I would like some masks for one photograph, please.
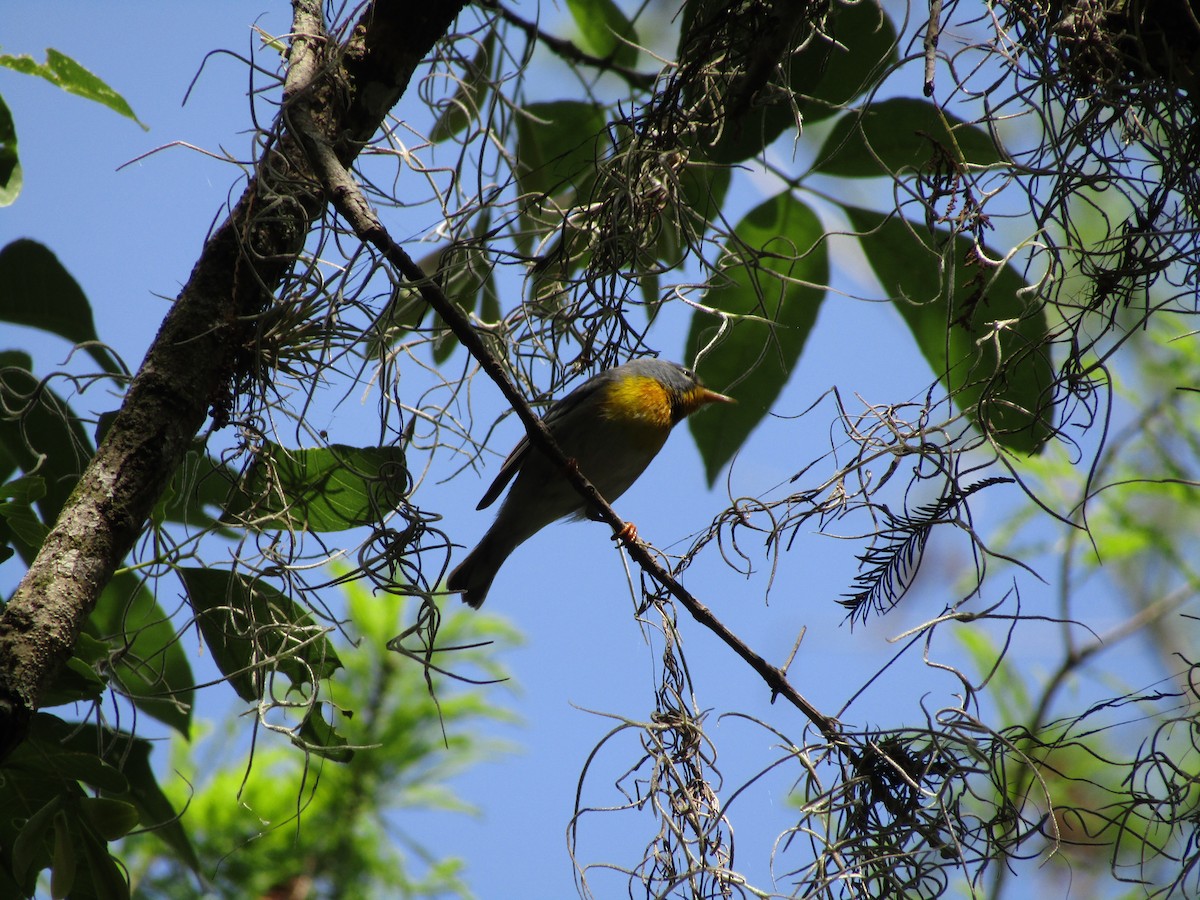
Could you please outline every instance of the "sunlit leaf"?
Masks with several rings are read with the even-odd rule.
[[[99,346],[90,304],[79,285],[53,253],[40,243],[29,239],[17,239],[0,250],[0,321],[44,330],[74,343],[90,342],[87,351],[106,373],[120,376],[123,370],[106,349]]]
[[[809,208],[786,192],[771,198],[749,213],[735,228],[734,237],[726,244],[716,284],[706,293],[702,303],[729,315],[728,330],[698,363],[699,373],[708,385],[737,399],[737,405],[707,410],[689,419],[690,428],[703,457],[710,485],[766,414],[790,378],[816,317],[829,276],[827,253],[819,220]],[[694,312],[687,340],[689,359],[718,336],[722,324],[709,313]]]
[[[897,98],[870,105],[861,115],[847,115],[837,122],[824,143],[813,169],[824,174],[848,177],[877,177],[899,172],[903,169],[918,169],[934,165],[944,169],[947,163],[955,167],[965,164],[989,165],[1000,161],[1001,157],[991,137],[979,127],[966,124],[924,99]]]
[[[567,6],[580,32],[584,49],[596,57],[613,59],[618,65],[630,67],[636,64],[638,53],[637,47],[638,39],[633,25],[612,0],[567,0]]]
[[[397,505],[408,489],[408,477],[403,449],[397,445],[358,448],[341,445],[318,448],[290,450],[269,442],[261,447],[253,463],[230,497],[222,521],[226,523],[237,521],[257,530],[306,530],[314,532],[333,532],[376,522]]]
[[[865,255],[917,341],[918,346],[956,404],[982,431],[1010,450],[1032,454],[1041,450],[1052,431],[1054,369],[1048,352],[1047,321],[1044,310],[1021,294],[1028,285],[1009,264],[996,271],[978,261],[972,239],[958,235],[946,254],[940,255],[917,238],[916,225],[868,210],[845,207],[854,228],[864,233],[861,242]],[[948,230],[936,229],[932,237],[943,247],[952,239]],[[953,269],[951,279],[942,277],[943,262]],[[985,246],[984,251],[991,260],[1000,256]]]
[[[216,569],[183,568],[179,571],[206,642],[218,667],[240,697],[247,702],[258,702],[271,675],[276,672],[284,674],[294,686],[314,683],[332,674],[341,664],[322,626],[317,625],[308,614],[277,589],[262,581],[255,581],[229,571]]]
[[[94,451],[87,432],[74,412],[55,392],[44,385],[31,372],[31,361],[27,353],[7,351],[0,353],[0,456],[7,457],[27,473],[34,473],[45,481],[46,493],[37,505],[43,522],[55,522],[63,505],[73,488],[86,461]]]
[[[19,159],[17,134],[10,110],[2,98],[0,98],[0,207],[11,205],[19,195],[23,182],[23,174]]]
[[[177,629],[156,601],[153,594],[140,579],[130,573],[120,573],[106,586],[91,616],[91,624],[95,634],[109,646],[109,663],[117,680],[136,707],[179,731],[185,738],[189,735],[194,694],[194,681],[187,655],[178,639]]]
[[[93,73],[71,58],[54,49],[48,49],[46,63],[40,64],[27,55],[15,56],[0,53],[0,67],[5,67],[24,74],[41,77],[68,92],[96,102],[138,123],[143,129],[148,130],[147,126],[140,122],[124,98]]]
[[[822,28],[810,35],[803,21],[793,36],[802,46],[793,52],[781,47],[773,64],[781,67],[788,91],[774,90],[763,84],[750,97],[744,72],[723,85],[724,119],[719,139],[706,152],[716,162],[730,164],[752,158],[786,131],[828,117],[875,84],[897,59],[895,28],[874,1],[862,0],[856,3],[834,3]],[[695,52],[711,34],[711,16],[728,16],[728,6],[708,0],[691,0],[684,9],[680,54]],[[757,44],[744,52],[755,62],[763,62],[759,56],[766,51]]]
[[[467,65],[453,97],[449,100],[430,132],[430,140],[436,143],[444,141],[462,131],[479,118],[483,103],[491,86],[491,56],[495,45],[496,33],[494,29],[489,31],[472,60]]]

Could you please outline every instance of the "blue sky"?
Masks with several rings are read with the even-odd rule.
[[[248,56],[257,7],[243,3],[121,5],[43,2],[6,5],[0,50],[41,57],[51,45],[86,65],[126,97],[150,131],[49,85],[0,69],[0,89],[17,123],[25,175],[25,190],[15,205],[0,211],[0,246],[19,236],[47,243],[79,281],[94,307],[99,335],[135,368],[212,227],[241,189],[230,166],[174,142],[246,159],[250,151],[246,66],[217,48]],[[482,808],[480,819],[435,814],[405,828],[437,851],[465,856],[468,879],[480,896],[562,897],[574,893],[565,836],[583,761],[615,721],[599,713],[639,720],[651,714],[659,645],[648,646],[633,617],[626,575],[603,527],[585,523],[554,526],[521,548],[500,574],[486,609],[510,617],[528,640],[503,659],[521,686],[513,701],[525,725],[495,729],[525,749],[479,766],[455,781],[462,798]],[[646,538],[665,550],[679,549],[735,496],[751,496],[777,486],[829,447],[829,403],[800,416],[831,387],[881,403],[919,396],[931,376],[891,309],[844,299],[826,303],[797,372],[771,418],[752,437],[727,478],[707,491],[699,456],[682,428],[646,475],[615,506]],[[853,578],[858,542],[801,532],[780,565],[768,604],[762,601],[770,561],[760,547],[750,547],[757,574],[747,579],[711,556],[691,568],[683,581],[763,657],[782,664],[803,627],[808,631],[790,672],[795,684],[819,709],[832,714],[898,650],[887,639],[937,613],[972,566],[963,541],[934,542],[919,587],[893,616],[850,631],[836,602]],[[765,685],[713,638],[685,620],[682,625],[699,708],[708,709],[726,785],[738,785],[779,755],[776,737],[742,719],[715,719],[728,710],[758,716],[798,741],[805,725],[798,713],[770,701]],[[955,683],[923,666],[917,647],[871,686],[843,717],[856,727],[922,723],[921,698],[931,707],[950,702]],[[742,868],[765,881],[771,840],[787,825],[785,777],[756,785],[730,808]],[[445,515],[442,525],[457,542],[470,547],[491,521],[492,511],[476,512],[474,506],[495,472],[495,462],[484,473],[424,484],[420,503]],[[633,858],[651,835],[649,820],[595,816],[582,832],[585,859]],[[611,786],[634,756],[602,753],[589,774],[586,803],[598,806],[620,802]],[[374,403],[361,404],[354,398],[324,413],[333,434],[373,433]],[[1057,631],[1025,629],[1015,655],[1034,676],[1057,645]],[[0,336],[0,348],[28,346],[47,370],[63,362],[67,348],[29,332]],[[680,358],[685,326],[679,318],[655,330],[652,339],[666,357]],[[413,219],[392,210],[387,222],[397,236],[418,235],[433,226],[419,209]],[[286,5],[262,3],[260,25],[269,32],[287,31]],[[505,454],[520,432],[510,419],[493,435],[494,450]],[[843,287],[859,294],[870,281],[852,269],[836,276]],[[475,421],[500,408],[497,393],[481,398]],[[1046,588],[1027,578],[1021,583],[1034,601]],[[963,657],[941,637],[937,651]],[[0,586],[10,590],[11,576],[0,570]]]

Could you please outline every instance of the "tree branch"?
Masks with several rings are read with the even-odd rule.
[[[552,461],[586,501],[591,509],[619,535],[627,525],[586,478],[565,456],[542,419],[532,409],[501,364],[483,342],[466,315],[394,240],[376,215],[349,171],[339,162],[335,149],[318,125],[317,117],[306,96],[296,96],[287,109],[287,120],[294,131],[293,136],[307,151],[310,161],[334,207],[361,240],[375,247],[418,291],[495,382],[524,425],[532,445]],[[628,544],[628,552],[641,569],[666,588],[701,625],[713,632],[760,675],[776,696],[783,696],[813,722],[829,741],[845,744],[836,720],[821,713],[790,684],[783,670],[767,662],[720,622],[709,609],[686,590],[655,560],[645,545]]]
[[[22,740],[41,697],[71,653],[101,592],[142,531],[148,517],[210,411],[218,425],[223,425],[239,378],[239,357],[257,316],[283,282],[312,225],[325,209],[325,193],[313,177],[305,154],[277,123],[278,139],[267,148],[241,198],[208,242],[149,350],[114,421],[0,619],[0,761]],[[319,127],[343,165],[354,159],[404,92],[416,68],[451,25],[466,0],[434,0],[416,5],[397,0],[369,2],[345,45],[331,49],[324,34],[319,3],[299,0],[294,5],[298,19],[319,29],[303,49],[305,88],[314,106],[320,105]]]

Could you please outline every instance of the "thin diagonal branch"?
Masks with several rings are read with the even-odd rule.
[[[584,475],[564,455],[541,418],[537,416],[494,355],[479,337],[466,314],[452,302],[394,240],[376,215],[349,171],[339,161],[334,148],[318,127],[306,96],[297,96],[287,110],[287,117],[333,204],[361,240],[375,247],[420,293],[493,380],[525,426],[531,443],[555,464],[586,501],[590,509],[619,535],[627,526]],[[784,697],[812,721],[830,742],[845,743],[835,720],[821,713],[792,686],[783,671],[758,655],[670,575],[641,544],[629,544],[629,553],[640,568],[670,592],[701,625],[713,632],[760,675],[775,695]]]

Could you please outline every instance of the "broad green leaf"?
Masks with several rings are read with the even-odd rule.
[[[35,474],[45,480],[46,495],[37,503],[43,522],[55,522],[85,463],[94,451],[89,437],[81,422],[67,404],[33,375],[29,355],[18,351],[0,352],[0,457],[7,457],[28,474]]]
[[[239,521],[256,530],[306,530],[314,532],[332,532],[377,522],[398,504],[410,487],[403,449],[397,446],[355,448],[343,445],[318,448],[290,450],[269,442],[264,444],[244,477],[231,496],[222,519],[225,523]]]
[[[703,457],[710,485],[768,411],[791,376],[816,317],[829,277],[828,257],[820,222],[812,211],[786,191],[764,202],[739,222],[726,246],[713,287],[706,294],[702,303],[729,315],[728,330],[698,362],[700,374],[712,388],[732,395],[739,403],[703,412],[689,419],[689,426]],[[693,316],[687,340],[688,359],[704,349],[718,334],[722,325],[710,314],[698,311]]]
[[[127,834],[140,824],[137,808],[130,802],[104,797],[85,797],[80,800],[80,806],[90,825],[101,838],[107,841],[117,840]]]
[[[712,160],[729,165],[755,156],[787,130],[797,128],[796,114],[804,125],[829,117],[875,84],[897,61],[896,32],[890,20],[873,0],[833,4],[821,30],[812,34],[802,22],[791,36],[800,49],[766,47],[762,40],[745,35],[748,45],[739,54],[757,74],[764,54],[776,56],[775,64],[782,67],[788,92],[749,83],[742,69],[724,85],[723,120],[718,141],[706,150]],[[686,6],[679,53],[689,56],[703,51],[711,33],[710,16],[727,16],[725,5],[707,0],[693,0]],[[778,74],[767,77],[777,81]],[[780,41],[787,37],[780,31]]]
[[[823,174],[847,177],[877,177],[933,165],[943,169],[948,161],[957,167],[966,164],[991,165],[1001,161],[1001,156],[990,136],[977,126],[966,124],[924,99],[896,98],[871,105],[859,115],[846,115],[835,124],[819,154],[814,170]]]
[[[695,218],[691,228],[697,233],[703,233],[708,224],[714,220],[721,211],[731,180],[731,174],[729,168],[698,164],[689,164],[684,167],[679,176],[679,185],[682,202]]]
[[[517,143],[517,183],[519,192],[525,196],[524,215],[527,227],[539,234],[546,227],[534,213],[544,199],[551,200],[556,207],[565,208],[576,202],[586,202],[596,178],[596,162],[604,154],[606,117],[604,107],[597,104],[575,101],[553,101],[530,104],[520,110],[516,119]]]
[[[814,35],[813,40],[798,53],[791,63],[793,87],[798,86],[804,123],[810,124],[831,116],[876,85],[898,63],[897,34],[890,18],[874,0],[857,0],[851,3],[840,2],[834,5],[823,35]]]
[[[218,569],[183,568],[179,571],[202,633],[217,665],[240,697],[247,702],[256,703],[261,698],[268,677],[276,671],[286,675],[294,686],[312,684],[332,674],[341,664],[326,634],[327,629],[317,624],[287,596],[263,581],[254,581],[232,572]]]
[[[121,794],[128,790],[128,782],[118,769],[96,755],[94,747],[89,752],[73,749],[57,741],[44,739],[35,742],[36,753],[31,768],[36,771],[51,773],[60,780],[81,782],[106,792]],[[21,766],[26,764],[27,758],[23,757],[15,764]]]
[[[491,87],[491,61],[496,39],[496,29],[491,29],[483,40],[472,60],[468,63],[455,93],[443,110],[430,132],[430,140],[435,143],[444,141],[457,134],[479,118],[483,103]]]
[[[133,803],[138,810],[140,826],[153,830],[193,870],[199,870],[199,862],[179,819],[180,811],[175,809],[160,788],[150,762],[152,745],[150,741],[129,734],[86,724],[67,723],[54,717],[39,714],[40,723],[36,731],[41,741],[49,741],[76,752],[95,751],[95,747],[104,747],[111,758],[117,761],[128,786],[127,790],[107,795]]]
[[[11,112],[1,96],[0,98],[0,207],[11,205],[19,195],[23,182],[23,174],[19,159],[17,134]]]
[[[200,863],[186,831],[179,820],[180,814],[163,793],[150,762],[151,745],[147,740],[136,739],[131,741],[122,756],[122,772],[129,781],[130,789],[126,797],[136,805],[142,827],[150,829],[175,852],[178,858],[194,871],[200,871]]]
[[[34,505],[44,497],[46,492],[45,479],[35,476],[24,476],[0,486],[0,535],[15,538],[23,558],[29,563],[40,548],[49,529],[38,517]]]
[[[674,204],[665,208],[656,225],[660,228],[656,260],[669,269],[681,265],[684,261],[685,248],[693,248],[719,213],[731,180],[729,167],[707,164],[689,164],[680,167],[677,178],[678,192]]]
[[[87,896],[94,897],[98,900],[128,900],[130,893],[129,885],[125,878],[124,871],[109,852],[107,844],[91,827],[79,827],[80,840],[87,860],[87,872],[91,882],[91,892]]]
[[[976,258],[974,243],[966,236],[952,238],[948,230],[936,229],[934,238],[947,252],[934,251],[918,238],[913,224],[868,210],[845,207],[854,228],[862,233],[861,246],[879,281],[891,295],[922,352],[960,410],[979,428],[1009,450],[1030,454],[1040,452],[1052,432],[1054,368],[1048,354],[1047,321],[1044,310],[1018,293],[1028,286],[1009,264],[997,271],[972,262]],[[949,279],[941,277],[944,265],[953,270]],[[993,260],[1000,255],[985,247],[984,252]]]
[[[616,64],[626,67],[631,67],[636,64],[638,55],[638,38],[633,25],[612,0],[567,0],[567,6],[580,32],[584,49],[594,56],[607,59],[611,57]]]
[[[42,244],[29,239],[17,239],[0,250],[0,320],[47,331],[75,343],[91,343],[86,349],[106,373],[116,376],[124,374],[122,368],[105,348],[99,346],[90,304],[79,285],[52,252]]]
[[[139,121],[127,102],[102,80],[71,58],[53,49],[47,49],[47,62],[41,65],[27,55],[18,56],[0,55],[0,67],[5,67],[24,74],[41,77],[68,92],[96,102],[138,123],[144,130],[148,130],[147,126]]]
[[[21,882],[27,882],[39,871],[51,862],[46,850],[47,838],[54,823],[56,815],[61,811],[64,801],[60,796],[55,795],[41,806],[22,823],[11,846],[12,857],[11,862],[14,877]]]
[[[68,898],[73,890],[78,861],[76,856],[71,824],[64,810],[59,809],[54,818],[54,849],[51,873],[51,895],[55,898]]]
[[[55,676],[53,681],[40,698],[40,708],[47,709],[70,703],[99,700],[101,696],[108,686],[107,682],[97,674],[95,667],[80,657],[77,646],[77,654],[71,657]],[[95,642],[86,635],[81,635],[78,643]]]
[[[127,572],[116,575],[102,593],[92,614],[90,623],[96,636],[108,645],[112,674],[137,708],[179,731],[185,738],[189,735],[194,693],[194,681],[187,655],[178,639],[177,630],[145,584],[136,576]]]
[[[200,443],[196,442],[177,469],[150,518],[156,523],[175,522],[191,525],[203,530],[216,526],[217,520],[207,509],[220,509],[224,506],[237,479],[236,473],[226,465],[208,455]]]
[[[32,895],[38,873],[50,866],[52,881],[73,897],[127,896],[128,889],[120,870],[109,854],[103,835],[126,834],[135,824],[156,825],[176,816],[169,806],[155,816],[142,815],[137,782],[152,776],[148,765],[150,743],[125,733],[88,724],[68,723],[44,712],[34,715],[28,736],[7,758],[0,783],[0,847],[11,848],[12,874],[21,882],[23,895]],[[100,790],[104,799],[86,796],[79,781]],[[7,884],[0,876],[0,888]]]

